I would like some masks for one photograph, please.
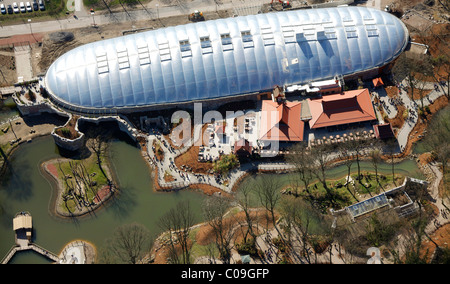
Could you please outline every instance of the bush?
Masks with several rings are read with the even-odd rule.
[[[256,247],[256,243],[254,239],[252,237],[245,242],[244,239],[242,242],[235,245],[237,250],[239,254],[244,254],[242,255],[248,254],[252,256],[257,256],[258,254],[257,248]]]
[[[62,136],[67,138],[71,138],[71,134],[70,129],[69,129],[65,127],[61,128],[60,127],[59,131],[61,135]]]
[[[219,160],[214,162],[214,168],[215,172],[222,174],[226,174],[232,169],[238,166],[239,162],[235,154],[229,154],[221,156]]]

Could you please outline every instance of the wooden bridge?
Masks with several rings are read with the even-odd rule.
[[[55,262],[59,262],[59,257],[53,253],[35,244],[31,243],[27,244],[29,245],[17,245],[12,247],[8,253],[3,259],[1,263],[1,264],[5,264],[9,263],[9,262],[15,254],[17,252],[18,252],[26,250],[32,250],[42,255]]]

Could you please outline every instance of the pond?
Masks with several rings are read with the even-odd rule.
[[[155,193],[152,188],[152,179],[149,173],[149,168],[134,145],[122,139],[113,141],[111,145],[111,157],[118,181],[123,193],[108,206],[88,217],[80,219],[61,219],[49,214],[50,201],[53,193],[52,185],[43,175],[40,170],[41,163],[52,158],[62,157],[51,136],[46,136],[22,145],[12,156],[10,160],[12,170],[2,180],[0,184],[0,237],[0,255],[2,259],[14,244],[14,233],[12,227],[12,218],[19,211],[29,211],[33,217],[34,239],[35,243],[53,252],[59,254],[66,244],[74,240],[83,240],[93,243],[98,249],[118,226],[135,222],[146,226],[155,236],[161,232],[157,224],[161,216],[180,201],[188,199],[199,221],[201,221],[201,204],[206,196],[200,193],[187,190],[169,193]],[[415,162],[411,160],[407,160],[395,165],[395,172],[419,178],[423,178]],[[49,261],[31,252],[17,254],[10,263],[49,263]],[[346,166],[339,166],[329,170],[329,178],[339,178],[346,175]],[[272,174],[273,178],[279,179],[283,184],[287,184],[292,178],[292,174],[278,175]],[[379,165],[379,171],[384,174],[391,174],[391,165],[387,164]],[[361,162],[362,171],[373,171],[372,165],[368,162]],[[355,162],[353,170],[357,170]]]
[[[189,200],[199,219],[201,205],[204,195],[196,192],[186,191],[181,191],[174,193],[155,193],[152,188],[152,179],[149,173],[149,168],[141,157],[138,149],[133,145],[121,140],[116,140],[111,144],[112,162],[117,171],[117,178],[123,193],[118,200],[113,201],[106,207],[97,212],[92,216],[78,220],[57,218],[49,214],[49,202],[53,193],[52,184],[40,173],[40,164],[46,160],[60,156],[52,137],[48,136],[23,145],[11,158],[12,172],[2,179],[0,187],[0,203],[2,207],[2,213],[0,217],[0,255],[2,259],[14,244],[14,233],[12,227],[12,218],[17,212],[24,211],[30,212],[33,218],[34,238],[35,243],[59,255],[65,244],[77,239],[85,240],[92,243],[98,248],[111,235],[115,228],[123,224],[129,224],[135,222],[144,225],[156,236],[160,231],[156,223],[162,215],[182,200]],[[13,258],[11,263],[50,263],[47,260],[32,253],[19,253]]]

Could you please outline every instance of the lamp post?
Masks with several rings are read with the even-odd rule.
[[[90,12],[92,16],[93,20],[93,22],[92,26],[95,27],[96,27],[95,20],[95,15],[94,17],[95,13],[94,10],[91,8]]]
[[[157,13],[158,21],[159,19],[159,4],[156,4]]]

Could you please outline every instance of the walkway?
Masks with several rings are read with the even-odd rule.
[[[33,250],[38,253],[46,257],[55,262],[59,262],[59,257],[51,252],[35,244],[31,243],[25,245],[24,244],[15,246],[13,246],[9,252],[2,261],[1,264],[5,264],[9,263],[9,262],[15,254],[17,252],[28,250]]]
[[[420,99],[416,100],[411,100],[406,91],[405,91],[400,88],[401,90],[399,95],[400,103],[404,105],[408,111],[408,116],[404,124],[397,134],[397,138],[400,148],[403,150],[406,146],[408,142],[409,136],[412,130],[415,126],[418,121],[418,110],[422,103]],[[395,105],[391,103],[390,98],[386,93],[385,88],[372,89],[372,93],[377,95],[381,102],[386,114],[387,114],[390,119],[394,118],[397,114],[397,109]],[[441,89],[442,88],[435,89],[434,84],[431,82],[426,85],[425,90],[432,90],[423,100],[423,105],[424,107],[429,105],[444,94]],[[399,86],[408,86],[404,80]]]
[[[238,168],[231,171],[228,175],[218,178],[211,174],[199,174],[181,170],[175,164],[175,158],[187,151],[198,138],[191,139],[189,144],[180,149],[174,149],[165,138],[165,137],[155,130],[155,132],[147,136],[147,149],[148,161],[157,169],[158,175],[158,183],[162,188],[171,189],[181,189],[196,184],[207,184],[229,193],[231,192],[235,184],[246,174],[252,171],[289,171],[293,169],[292,165],[282,162],[264,163],[255,161],[250,163],[241,164]],[[164,153],[164,160],[158,160],[152,148],[153,141],[158,141]],[[164,176],[166,172],[174,177],[174,181],[169,182],[165,181]],[[202,125],[195,125],[197,129],[202,127]],[[194,131],[194,133],[199,133],[199,131]]]

